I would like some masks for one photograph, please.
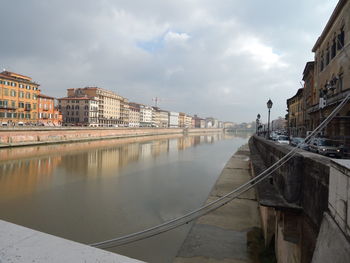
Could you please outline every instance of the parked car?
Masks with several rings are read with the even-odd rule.
[[[277,141],[279,135],[275,132],[271,132],[270,137],[271,140],[276,141]]]
[[[324,138],[315,138],[310,141],[309,147],[310,151],[326,156],[333,157],[341,158],[342,156],[342,148],[339,142],[332,140]]]
[[[304,138],[298,137],[293,137],[290,141],[290,145],[296,147],[299,145],[299,148],[305,150],[309,150],[309,146],[308,144],[304,142]]]
[[[289,140],[288,136],[283,135],[279,135],[277,139],[277,142],[281,144],[289,144]]]

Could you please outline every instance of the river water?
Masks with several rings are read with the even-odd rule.
[[[0,149],[0,218],[4,220],[44,232],[87,244],[109,239],[145,229],[182,215],[198,207],[203,204],[226,162],[235,151],[249,139],[247,134],[239,135],[219,133],[208,135],[181,135],[132,138],[128,139],[110,140],[5,149]],[[191,225],[186,225],[157,236],[108,250],[149,262],[171,262],[181,245]]]

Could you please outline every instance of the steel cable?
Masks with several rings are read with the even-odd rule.
[[[180,226],[188,223],[226,204],[252,188],[261,182],[291,159],[295,154],[298,148],[305,142],[307,142],[312,138],[330,122],[333,118],[350,99],[350,92],[322,123],[318,126],[301,142],[284,156],[275,163],[255,177],[240,186],[232,191],[217,199],[205,205],[182,216],[163,223],[153,227],[123,236],[100,242],[89,244],[92,246],[100,248],[110,248],[126,244],[151,237],[163,233]]]

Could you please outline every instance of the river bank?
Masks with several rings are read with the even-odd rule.
[[[260,219],[258,207],[258,203],[256,199],[255,190],[251,189],[246,193],[222,207],[200,218],[195,222],[177,255],[174,261],[175,263],[200,262],[216,262],[235,263],[252,262],[253,256],[248,246],[249,234],[251,231],[260,227]],[[213,201],[229,192],[251,179],[250,156],[249,148],[245,145],[238,150],[227,162],[209,196],[206,203]]]
[[[46,129],[38,128],[22,128],[20,129],[0,129],[0,148],[47,144],[51,144],[72,142],[87,141],[100,140],[124,138],[146,136],[170,135],[173,134],[188,134],[205,133],[222,132],[224,129],[204,129],[162,128],[59,128]]]

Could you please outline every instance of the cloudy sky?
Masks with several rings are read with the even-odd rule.
[[[330,16],[338,0],[161,0],[1,0],[0,68],[30,76],[39,83],[44,94],[59,97],[66,96],[66,88],[76,88],[88,86],[96,86],[114,91],[131,100],[146,104],[153,104],[152,97],[160,98],[159,106],[167,110],[180,111],[205,117],[212,116],[222,120],[239,122],[255,120],[257,113],[261,114],[264,121],[267,114],[266,103],[269,98],[273,100],[272,118],[285,115],[286,99],[294,94],[301,85],[302,72],[306,62],[313,59],[312,48]]]

